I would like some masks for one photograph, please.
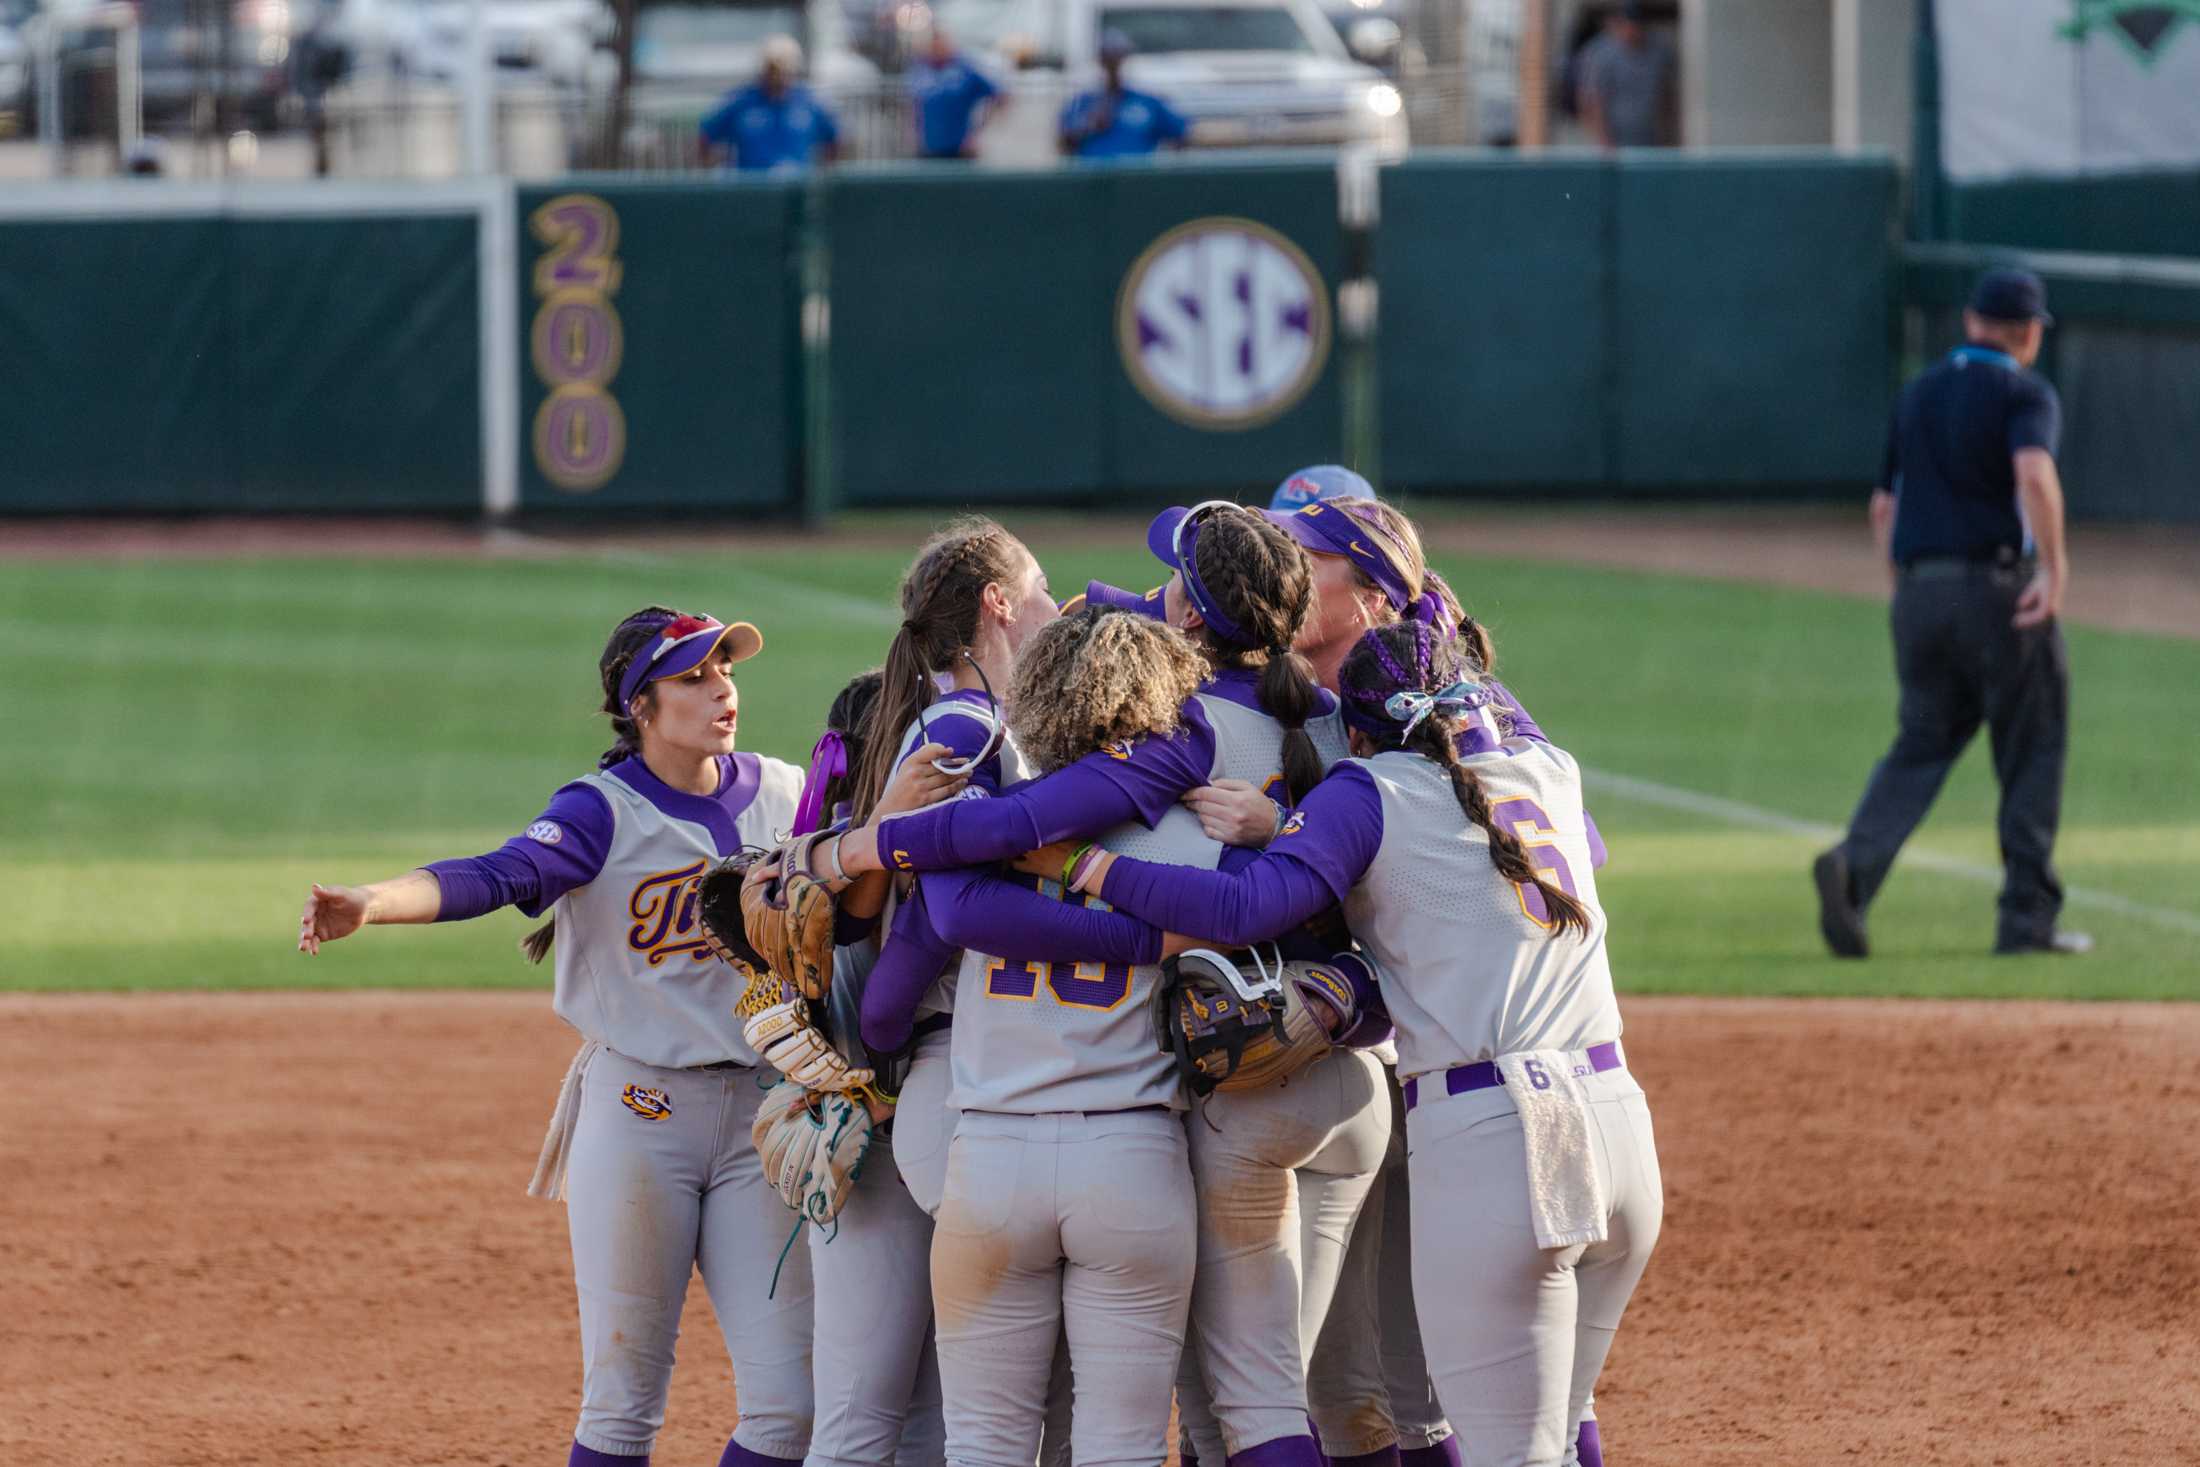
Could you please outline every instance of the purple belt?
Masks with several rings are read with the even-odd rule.
[[[1452,1068],[1444,1073],[1445,1094],[1450,1096],[1500,1086],[1504,1083],[1498,1066],[1492,1060]],[[1591,1070],[1599,1073],[1621,1068],[1623,1063],[1618,1040],[1591,1046],[1586,1052]],[[1419,1103],[1419,1088],[1422,1081],[1432,1079],[1428,1074],[1409,1079],[1403,1084],[1404,1104],[1409,1111]]]

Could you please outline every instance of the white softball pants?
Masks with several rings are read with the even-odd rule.
[[[1328,1455],[1335,1459],[1369,1455],[1395,1445],[1402,1451],[1427,1450],[1453,1435],[1430,1380],[1413,1301],[1411,1274],[1410,1189],[1405,1159],[1406,1123],[1401,1092],[1386,1067],[1384,1080],[1393,1122],[1384,1164],[1354,1230],[1333,1304],[1314,1347],[1308,1382],[1310,1406]]]
[[[1609,1201],[1609,1237],[1601,1243],[1548,1250],[1538,1248],[1529,1214],[1523,1134],[1513,1103],[1503,1086],[1446,1097],[1441,1091],[1408,1114],[1408,1163],[1412,1178],[1413,1286],[1430,1371],[1468,1467],[1556,1467],[1570,1459],[1576,1432],[1624,1311],[1649,1258],[1662,1221],[1662,1184],[1647,1101],[1636,1081],[1623,1068],[1587,1077],[1591,1142]]]
[[[1251,1092],[1216,1093],[1195,1104],[1185,1124],[1199,1209],[1197,1273],[1192,1296],[1192,1346],[1178,1375],[1180,1408],[1202,1467],[1221,1467],[1228,1457],[1273,1439],[1306,1436],[1308,1417],[1307,1359],[1333,1301],[1351,1237],[1389,1146],[1392,1122],[1388,1072],[1373,1055],[1340,1049],[1286,1083]],[[1334,1423],[1314,1417],[1326,1443]]]
[[[937,1467],[944,1461],[944,1427],[936,1356],[933,1346],[929,1264],[934,1222],[913,1200],[895,1164],[892,1137],[877,1135],[835,1227],[807,1229],[815,1296],[814,1388],[816,1416],[806,1467]]]
[[[574,1439],[597,1452],[633,1457],[648,1453],[661,1426],[690,1274],[700,1267],[739,1385],[739,1422],[732,1439],[750,1453],[799,1461],[810,1445],[812,1285],[808,1250],[792,1248],[772,1292],[773,1264],[797,1220],[764,1179],[750,1131],[765,1090],[755,1069],[678,1070],[654,1067],[607,1049],[596,1053],[585,1071],[565,1182],[583,1350],[582,1406]]]
[[[950,1150],[931,1261],[950,1467],[1031,1467],[1039,1448],[1058,1334],[1066,1339],[1073,1375],[1071,1455],[1078,1467],[1153,1467],[1165,1457],[1172,1390],[1183,1340],[1195,1263],[1196,1211],[1182,1119],[1169,1111],[961,1115]]]

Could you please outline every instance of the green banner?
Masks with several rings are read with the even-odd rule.
[[[522,509],[595,513],[680,508],[785,507],[794,499],[800,469],[797,252],[802,185],[779,180],[652,184],[605,177],[519,190],[520,470]]]

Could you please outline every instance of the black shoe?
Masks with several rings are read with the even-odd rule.
[[[2084,933],[2057,929],[2044,938],[2013,939],[2008,937],[1996,941],[1994,955],[2048,954],[2079,955],[2090,953],[2095,945],[2092,937]]]
[[[1823,938],[1834,955],[1843,958],[1863,958],[1869,953],[1863,911],[1853,898],[1848,864],[1843,847],[1837,846],[1820,854],[1813,862],[1812,873],[1820,901],[1820,927]]]

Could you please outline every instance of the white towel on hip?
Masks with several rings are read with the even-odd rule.
[[[538,1160],[537,1167],[528,1188],[528,1195],[554,1201],[563,1200],[571,1140],[579,1110],[583,1072],[594,1055],[605,1047],[600,1041],[588,1040],[579,1048],[563,1080]]]
[[[1603,1242],[1608,1236],[1609,1200],[1595,1160],[1586,1092],[1574,1072],[1575,1055],[1561,1050],[1538,1050],[1501,1055],[1495,1062],[1520,1116],[1524,1135],[1530,1208],[1539,1248],[1548,1249]]]

